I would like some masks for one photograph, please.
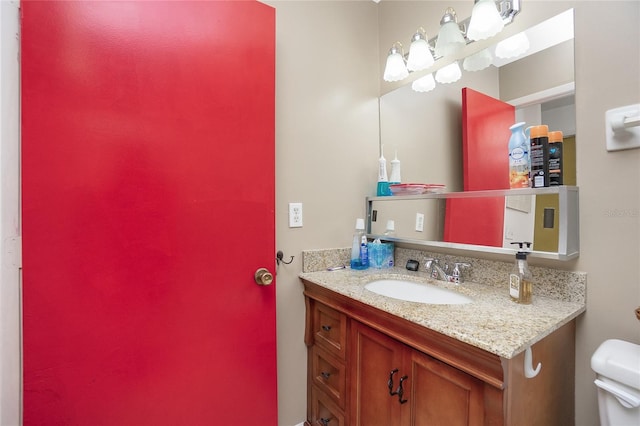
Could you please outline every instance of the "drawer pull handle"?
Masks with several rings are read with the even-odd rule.
[[[394,374],[398,372],[398,369],[393,369],[395,370],[391,370],[389,377],[388,383],[387,384],[389,391],[390,396],[393,396],[397,394],[397,392],[393,391],[394,386],[393,382],[393,378]]]
[[[406,375],[400,378],[400,379],[398,388],[396,392],[398,395],[398,399],[400,404],[404,404],[409,400],[403,399],[404,390],[403,387],[403,382],[407,379],[409,378]]]
[[[327,372],[323,372],[325,371],[321,372],[321,376],[326,380],[331,376],[331,373]]]
[[[319,421],[323,426],[327,426],[331,420],[330,418],[320,418]]]
[[[331,330],[331,326],[327,325],[323,325],[321,326],[322,330],[327,331],[327,332]]]

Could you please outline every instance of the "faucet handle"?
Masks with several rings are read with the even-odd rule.
[[[463,282],[463,278],[462,269],[465,268],[470,267],[472,266],[468,263],[462,262],[456,262],[455,264],[454,262],[454,267],[451,276],[452,280],[451,281],[455,283],[461,283]]]
[[[425,267],[426,270],[432,269],[431,268],[434,262],[437,263],[437,259],[436,259],[428,257],[423,259]]]

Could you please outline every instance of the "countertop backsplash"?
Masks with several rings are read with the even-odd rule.
[[[507,262],[444,254],[419,250],[396,247],[395,252],[395,267],[403,267],[409,259],[417,260],[420,264],[420,271],[424,268],[424,258],[437,258],[442,263],[464,262],[473,265],[463,272],[465,281],[497,287],[503,287],[507,288],[508,276],[513,266],[513,262]],[[546,267],[530,266],[534,281],[533,294],[569,302],[586,303],[586,286],[587,274],[584,272],[560,270]],[[303,251],[303,272],[317,272],[344,265],[348,268],[350,263],[350,248],[336,248],[331,249],[307,250]]]

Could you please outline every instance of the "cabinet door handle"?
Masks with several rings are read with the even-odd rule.
[[[331,330],[331,326],[327,325],[323,325],[321,326],[322,330],[327,331],[327,332]]]
[[[399,384],[398,388],[396,392],[398,396],[399,403],[402,404],[406,403],[409,400],[403,399],[404,390],[403,387],[403,382],[409,378],[405,375],[400,378]]]
[[[388,383],[387,383],[390,395],[393,396],[397,394],[397,392],[393,391],[394,386],[393,382],[393,378],[394,374],[398,372],[398,369],[392,369],[390,373]]]
[[[331,373],[323,371],[322,373],[321,371],[321,375],[325,380],[328,379],[331,375]]]
[[[331,420],[330,418],[320,418],[319,421],[323,426],[328,426],[328,425]]]

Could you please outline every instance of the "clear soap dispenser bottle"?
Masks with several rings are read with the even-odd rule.
[[[356,221],[356,228],[353,236],[351,258],[350,263],[351,269],[358,270],[363,270],[369,268],[368,242],[367,237],[365,232],[364,219],[358,218]]]
[[[532,300],[532,275],[529,269],[527,261],[527,252],[523,250],[523,246],[526,245],[528,250],[531,244],[530,242],[514,242],[511,244],[518,244],[520,249],[516,254],[516,261],[513,269],[509,276],[509,293],[512,300],[517,303],[524,304],[530,304]]]

